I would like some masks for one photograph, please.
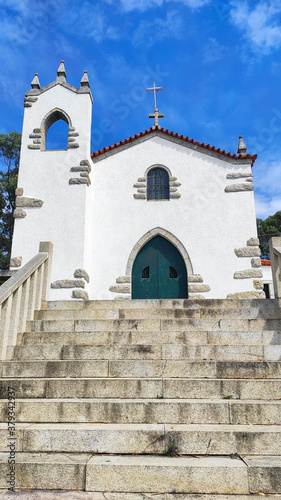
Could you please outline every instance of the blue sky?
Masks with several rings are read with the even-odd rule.
[[[34,73],[38,71],[41,87],[55,80],[57,69],[61,59],[65,60],[68,83],[78,86],[84,70],[88,70],[94,100],[91,152],[145,130],[152,125],[147,113],[153,112],[153,97],[144,90],[154,82],[165,89],[157,96],[159,110],[166,115],[160,123],[165,128],[234,153],[237,149],[239,134],[243,135],[250,154],[258,153],[258,159],[253,169],[257,216],[263,219],[281,209],[281,4],[280,0],[96,0],[0,0],[0,133],[7,133],[11,130],[21,131],[22,124],[24,91],[29,90]]]

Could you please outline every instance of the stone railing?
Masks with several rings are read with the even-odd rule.
[[[0,287],[0,360],[5,360],[7,356],[7,347],[16,345],[18,335],[24,332],[26,328],[26,322],[33,319],[34,311],[40,308],[48,299],[50,284],[50,277],[52,260],[53,246],[51,242],[41,242],[39,248],[39,253],[20,269],[7,281]]]
[[[275,298],[277,299],[281,298],[281,237],[272,237],[269,241],[270,256],[271,260],[271,265],[273,281],[274,290]]]

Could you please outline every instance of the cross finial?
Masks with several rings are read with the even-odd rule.
[[[154,108],[154,113],[149,113],[149,118],[154,118],[154,127],[152,128],[157,128],[159,124],[159,118],[164,118],[164,114],[160,113],[159,112],[159,111],[156,104],[156,92],[164,90],[163,89],[163,87],[157,87],[155,86],[155,82],[153,82],[153,87],[151,88],[147,88],[146,91],[149,92],[154,92],[154,104],[155,110]]]

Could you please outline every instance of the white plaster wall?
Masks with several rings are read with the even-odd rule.
[[[44,200],[42,208],[22,208],[28,215],[23,219],[15,219],[15,225],[12,252],[12,257],[23,256],[23,265],[38,252],[40,241],[51,241],[54,246],[54,252],[51,281],[66,279],[73,279],[74,269],[86,267],[85,254],[86,211],[87,185],[69,185],[69,178],[74,177],[79,177],[79,173],[70,172],[71,167],[78,166],[81,160],[90,159],[91,102],[89,94],[77,94],[57,84],[56,86],[41,94],[31,108],[25,108],[22,139],[21,158],[19,173],[18,186],[24,189],[24,196]],[[76,139],[80,148],[67,150],[51,151],[32,150],[26,147],[34,142],[29,137],[34,128],[41,128],[44,117],[54,108],[60,108],[69,115],[72,125],[80,135]],[[52,289],[50,299],[70,299],[72,290],[68,289]]]
[[[271,266],[262,266],[263,277],[263,281],[267,283],[270,282],[272,282],[272,273]]]
[[[272,270],[271,266],[262,266],[263,277],[263,281],[265,284],[269,284],[269,290],[270,298],[273,299],[275,298],[274,291],[272,274]]]
[[[250,237],[256,237],[256,221],[253,192],[225,193],[224,188],[229,184],[243,183],[245,179],[227,180],[226,175],[233,172],[251,172],[250,164],[236,165],[190,149],[159,137],[153,137],[141,143],[136,143],[132,146],[95,163],[93,167],[92,178],[93,205],[91,211],[93,245],[92,276],[89,296],[94,299],[112,299],[116,295],[109,291],[109,287],[115,284],[116,278],[125,274],[127,261],[133,247],[142,236],[150,230],[158,226],[169,231],[180,240],[189,254],[195,274],[202,274],[205,283],[211,287],[211,291],[204,294],[206,298],[225,298],[228,293],[254,290],[252,279],[233,279],[234,271],[251,269],[251,258],[237,258],[234,252],[235,248],[244,247]],[[177,189],[182,195],[180,199],[172,199],[168,201],[150,201],[134,199],[133,195],[138,190],[132,187],[152,164],[164,164],[182,185]]]

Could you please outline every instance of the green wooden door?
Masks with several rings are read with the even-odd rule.
[[[188,298],[187,273],[185,264],[181,255],[174,245],[164,238],[160,236],[156,236],[143,246],[136,257],[133,267],[132,274],[132,298],[135,299],[160,299]]]

